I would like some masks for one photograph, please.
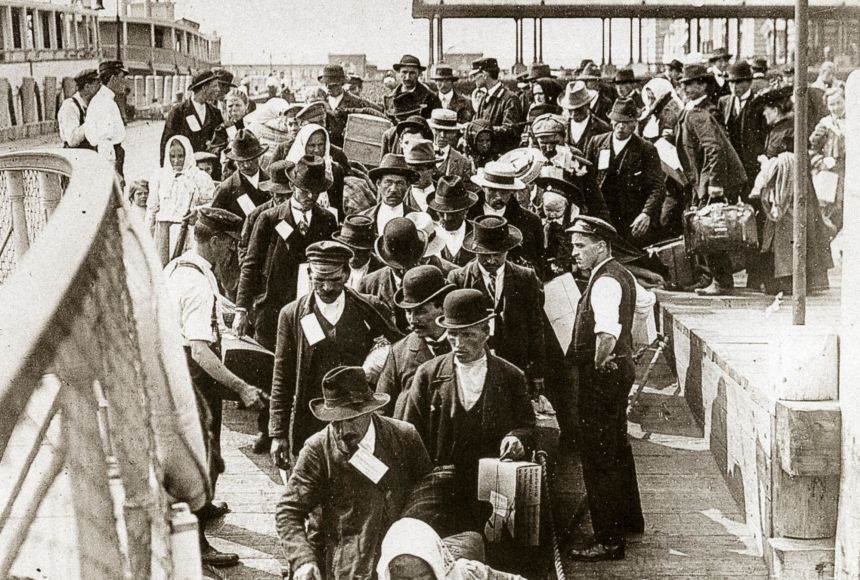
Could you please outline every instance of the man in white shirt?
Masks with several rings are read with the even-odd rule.
[[[123,94],[126,87],[125,77],[129,73],[121,61],[106,61],[99,64],[99,77],[102,85],[90,101],[85,120],[85,138],[96,149],[100,156],[114,164],[117,173],[122,177],[125,153],[122,144],[126,136],[124,120],[115,99],[117,94]]]
[[[458,176],[467,181],[472,175],[472,161],[457,149],[461,138],[464,125],[458,123],[456,112],[446,109],[438,109],[431,112],[431,117],[428,123],[433,132],[435,145],[442,159],[437,165],[439,175]]]
[[[410,185],[418,180],[418,173],[407,165],[403,155],[389,153],[384,155],[379,167],[369,170],[368,175],[376,184],[379,202],[375,205],[360,212],[361,215],[367,215],[374,220],[377,235],[382,236],[387,222],[396,217],[404,217],[408,213],[420,210],[404,201]]]
[[[59,109],[57,115],[60,138],[66,148],[95,149],[87,140],[85,134],[85,124],[86,112],[91,100],[101,87],[98,72],[94,69],[84,69],[74,79],[77,90],[72,96],[64,100]]]
[[[437,156],[435,150],[433,142],[425,139],[415,139],[404,143],[404,155],[406,164],[417,173],[418,178],[411,186],[409,195],[406,199],[406,204],[417,208],[422,212],[427,212],[428,202],[433,196],[435,190],[434,179],[437,164],[445,158]]]
[[[636,300],[635,279],[625,268],[612,258],[611,242],[618,239],[618,233],[608,222],[589,216],[577,216],[568,231],[572,234],[573,257],[580,271],[590,271],[590,280],[581,297],[577,311],[569,354],[578,391],[577,397],[580,426],[579,443],[583,472],[595,541],[586,548],[569,550],[568,555],[574,560],[592,561],[624,559],[625,554],[625,535],[632,533],[643,533],[644,525],[632,451],[627,438],[627,398],[635,378],[635,366],[632,359],[632,326]]]
[[[474,193],[468,191],[460,177],[447,175],[440,178],[433,198],[429,201],[428,206],[437,216],[436,234],[445,244],[440,254],[442,258],[458,266],[464,266],[474,258],[474,254],[462,246],[469,229],[465,218],[467,211],[478,202],[478,196]]]
[[[611,127],[606,123],[592,114],[590,104],[596,93],[589,90],[583,81],[569,82],[564,93],[559,102],[569,122],[567,143],[581,151],[585,151],[591,137],[609,132]]]

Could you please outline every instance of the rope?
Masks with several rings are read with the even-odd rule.
[[[546,515],[548,520],[552,543],[554,567],[557,580],[566,580],[566,576],[564,571],[560,546],[555,527],[552,506],[546,505],[550,509],[542,510]],[[547,503],[549,503],[551,496],[549,484],[549,479],[547,474],[546,451],[537,451],[536,458],[541,467],[542,487],[546,492]]]

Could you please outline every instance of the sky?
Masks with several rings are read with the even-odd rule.
[[[268,63],[270,59],[275,63],[314,64],[327,62],[328,53],[366,53],[369,62],[388,69],[404,53],[416,54],[424,63],[428,55],[428,25],[426,20],[413,20],[411,16],[411,0],[176,0],[176,15],[200,22],[204,31],[218,33],[222,38],[222,63],[229,64]],[[502,67],[510,67],[515,57],[514,20],[449,19],[444,21],[444,48],[446,52],[479,52],[498,58]],[[600,20],[548,20],[544,22],[544,60],[555,66],[576,66],[585,56],[600,61]],[[532,62],[532,22],[524,20],[525,63]],[[619,39],[627,38],[629,31],[627,20],[614,23],[613,36]],[[621,41],[612,53],[616,62],[627,61],[627,47]],[[108,15],[115,9],[115,0],[105,1]]]

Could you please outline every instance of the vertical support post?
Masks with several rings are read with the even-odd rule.
[[[443,19],[441,15],[437,15],[437,20],[437,63],[445,61],[444,60],[443,29]]]
[[[514,18],[515,30],[515,65],[521,64],[520,53],[520,47],[519,24],[519,19]]]
[[[435,46],[434,41],[434,16],[431,16],[428,20],[428,65],[431,66],[434,64],[434,50]]]
[[[739,58],[742,53],[742,18],[736,18],[736,49],[735,53]]]
[[[23,172],[21,171],[10,171],[6,173],[7,184],[12,212],[12,226],[15,238],[17,259],[20,261],[21,257],[29,250],[29,242],[28,227],[24,199],[25,194]]]
[[[642,47],[642,18],[637,18],[638,26],[638,41],[637,60],[638,64],[643,62]]]
[[[601,65],[606,64],[606,19],[601,17]]]
[[[533,63],[538,63],[538,19],[533,17]]]
[[[47,220],[59,203],[62,193],[60,182],[59,175],[53,173],[43,172],[38,172],[39,184],[42,200],[42,205]]]
[[[543,57],[543,18],[540,18],[538,23],[539,39],[538,47],[539,51],[538,56],[538,62],[544,62]]]
[[[629,20],[629,62],[631,65],[634,61],[633,52],[634,37],[633,30],[633,19],[632,16]]]
[[[796,32],[795,55],[794,94],[795,112],[794,141],[795,155],[794,178],[793,237],[794,242],[793,255],[793,297],[792,320],[794,325],[804,325],[806,312],[806,281],[807,233],[806,224],[809,175],[809,159],[807,141],[808,88],[807,71],[808,67],[806,50],[808,31],[808,0],[796,0],[795,9]]]
[[[784,27],[783,45],[784,43],[783,50],[785,57],[787,62],[790,54],[789,49],[789,24],[790,20],[786,17],[784,20],[785,28]],[[807,24],[807,39],[808,37],[808,22]]]
[[[690,53],[692,46],[692,22],[690,18],[687,18],[686,21],[687,32],[687,36],[685,44],[685,53]]]
[[[697,51],[702,51],[701,25],[701,19],[696,17],[696,41]]]
[[[772,45],[772,54],[773,64],[778,64],[777,51],[777,20],[775,17],[772,21],[772,39],[771,37]]]
[[[612,18],[608,18],[608,64],[612,65]]]

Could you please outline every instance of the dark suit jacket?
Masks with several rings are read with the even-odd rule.
[[[694,199],[699,200],[707,197],[709,186],[722,187],[728,202],[735,202],[747,177],[742,163],[730,142],[725,130],[707,108],[707,100],[690,110],[682,113],[676,132],[676,147],[681,164],[694,192]]]
[[[434,357],[425,340],[414,332],[410,334],[393,345],[380,374],[376,386],[376,392],[388,394],[392,400],[383,409],[383,415],[402,418],[404,401],[413,376],[420,365]]]
[[[521,206],[513,196],[505,211],[504,216],[510,224],[518,228],[524,236],[521,244],[509,252],[509,259],[519,264],[529,264],[540,274],[544,260],[545,248],[543,232],[543,225],[539,216]],[[479,216],[484,215],[484,196],[482,191],[479,197],[479,201],[467,212],[468,219],[472,220]]]
[[[276,517],[278,532],[292,569],[296,570],[304,564],[316,561],[326,579],[349,580],[374,578],[380,544],[390,525],[399,518],[413,485],[431,471],[431,463],[420,437],[411,424],[384,417],[372,416],[376,437],[374,455],[389,468],[376,485],[349,463],[349,457],[338,449],[332,428],[328,426],[308,439],[302,449],[277,508]],[[319,524],[328,562],[317,562],[314,550],[305,530],[305,519],[318,507],[322,508]]]
[[[591,111],[594,116],[607,123],[608,123],[608,115],[612,108],[613,103],[613,99],[607,97],[602,91],[597,98],[590,106]]]
[[[446,159],[441,163],[440,172],[444,175],[461,177],[464,183],[471,183],[469,178],[473,175],[472,168],[472,163],[470,159],[452,147],[450,147]]]
[[[460,94],[456,90],[452,90],[453,94],[447,108],[457,113],[457,121],[462,124],[470,122],[474,116],[474,112],[471,101],[472,100]]]
[[[419,102],[425,105],[420,114],[425,118],[429,119],[433,109],[442,108],[441,102],[436,94],[426,85],[418,81],[414,91]],[[393,98],[401,93],[405,92],[401,82],[395,88],[390,95],[384,96],[384,109],[387,111],[391,109],[390,103]]]
[[[223,123],[222,113],[212,104],[206,103],[206,117],[205,122],[201,122],[191,101],[185,100],[172,108],[167,117],[160,142],[160,165],[164,164],[165,147],[169,138],[175,135],[183,135],[189,139],[195,152],[207,151],[207,144],[213,136],[217,127]],[[190,116],[194,117],[200,127],[200,131],[192,131],[186,119]]]
[[[404,409],[404,420],[415,426],[423,441],[435,466],[452,464],[451,453],[464,438],[463,434],[457,432],[453,418],[457,406],[461,406],[458,391],[453,352],[427,361],[417,369],[406,398]],[[483,392],[482,421],[481,432],[471,437],[477,446],[476,452],[481,457],[498,457],[500,444],[505,436],[517,436],[527,449],[533,445],[535,421],[534,412],[526,391],[525,377],[521,371],[502,358],[487,353],[487,373]],[[477,466],[458,466],[474,470]]]
[[[440,254],[442,258],[458,267],[464,266],[473,260],[475,256],[475,254],[463,248],[462,245],[456,255],[452,255],[446,246],[444,246]],[[467,236],[471,229],[471,225],[469,221],[465,221],[466,227],[465,233]]]
[[[662,204],[665,197],[665,177],[657,150],[652,144],[633,134],[619,156],[612,155],[612,134],[608,133],[592,138],[586,153],[587,159],[592,163],[591,171],[595,172],[595,179],[609,210],[612,223],[622,236],[635,240],[630,233],[630,226],[641,212],[651,216],[652,227],[656,228],[659,222]],[[599,169],[599,158],[602,151],[608,151],[610,157],[609,168]]]
[[[573,141],[572,135],[568,134],[568,143],[583,152],[585,152],[590,141],[593,137],[607,133],[611,131],[610,125],[592,113],[589,115],[589,119],[585,130],[578,141]]]
[[[543,309],[544,302],[543,287],[533,270],[506,261],[502,297],[496,308],[495,332],[489,343],[497,355],[512,363],[525,372],[529,378],[543,378],[545,370],[545,339],[543,327],[544,314]],[[485,285],[477,261],[474,261],[448,274],[448,280],[459,288],[478,289],[489,297],[489,293]]]
[[[257,207],[272,198],[269,194],[254,187],[239,171],[235,171],[232,175],[220,183],[214,193],[212,207],[225,209],[244,219],[246,215],[237,201],[242,195],[247,195]],[[268,175],[261,167],[260,172],[260,182],[268,180]]]
[[[489,95],[482,100],[475,115],[475,119],[483,119],[491,124],[493,133],[495,152],[501,154],[518,147],[525,122],[523,113],[518,96],[502,85],[493,95]]]
[[[751,188],[755,177],[759,170],[758,156],[764,153],[766,139],[768,131],[763,115],[763,108],[755,99],[756,91],[751,88],[751,93],[740,115],[736,115],[734,111],[734,95],[722,96],[719,101],[719,107],[729,140],[737,153],[744,167],[747,177],[747,188]]]

